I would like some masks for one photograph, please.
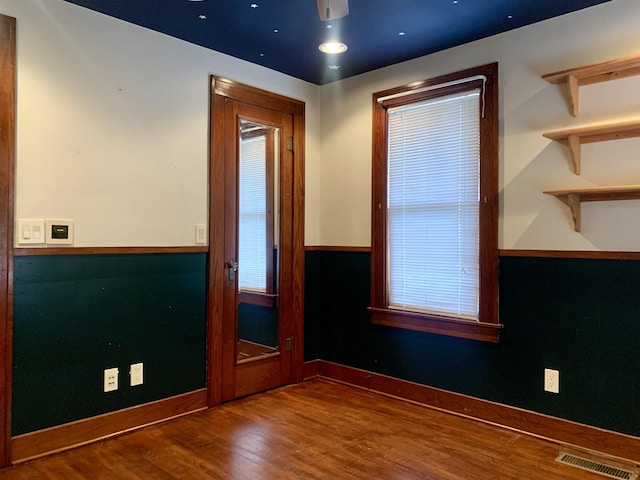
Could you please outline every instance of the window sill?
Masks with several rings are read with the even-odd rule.
[[[496,323],[486,323],[424,314],[373,307],[367,308],[371,313],[371,323],[386,326],[443,335],[494,343],[498,343],[500,330],[503,325]]]
[[[248,291],[239,291],[239,303],[242,303],[269,308],[273,308],[277,307],[278,301],[278,294],[269,294],[260,292]]]

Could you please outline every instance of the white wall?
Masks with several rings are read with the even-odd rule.
[[[194,224],[207,222],[209,74],[215,74],[304,101],[306,105],[307,176],[317,179],[319,117],[318,86],[215,52],[58,0],[0,0],[0,13],[17,18],[18,93],[17,106],[16,218],[69,218],[75,221],[75,246],[177,246],[194,245]],[[317,244],[319,224],[317,183],[306,184],[306,243]]]
[[[0,0],[0,13],[18,18],[18,103],[16,189],[16,218],[72,218],[75,222],[75,246],[194,245],[194,224],[207,221],[208,117],[209,74],[218,75],[306,101],[306,245],[370,246],[371,130],[371,93],[492,61],[499,61],[501,83],[500,248],[543,249],[640,250],[640,201],[583,203],[582,233],[573,232],[568,208],[541,190],[574,186],[640,183],[640,165],[637,160],[640,138],[583,146],[583,175],[572,174],[567,148],[542,137],[544,131],[599,122],[640,118],[640,77],[581,88],[581,117],[570,117],[564,90],[540,79],[541,74],[640,52],[637,26],[640,21],[640,4],[635,0],[619,0],[321,87],[57,0]]]
[[[499,61],[501,98],[500,215],[500,248],[640,251],[640,200],[586,203],[582,205],[582,233],[573,231],[568,207],[555,198],[542,194],[541,190],[619,184],[640,184],[640,138],[586,145],[582,149],[582,176],[573,175],[567,147],[542,137],[542,132],[595,123],[640,119],[640,77],[584,87],[580,90],[581,112],[577,119],[569,114],[566,91],[541,79],[541,74],[640,53],[640,3],[636,0],[615,0],[604,4],[506,33],[321,87],[322,115],[321,120],[320,241],[322,245],[370,246],[371,134],[371,105],[373,92],[495,61]]]

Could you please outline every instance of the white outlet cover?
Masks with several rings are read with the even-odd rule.
[[[560,374],[558,370],[550,369],[545,368],[544,375],[544,390],[551,393],[559,393],[559,384]]]
[[[118,378],[119,372],[118,368],[109,368],[104,370],[104,392],[114,391],[118,389]]]
[[[136,364],[131,364],[130,369],[130,386],[135,386],[143,384],[143,363],[138,363]]]

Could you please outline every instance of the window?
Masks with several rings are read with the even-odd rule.
[[[497,64],[490,64],[398,88],[376,93],[373,97],[373,132],[372,296],[371,317],[373,323],[428,332],[496,342],[499,331],[497,297],[498,115]]]

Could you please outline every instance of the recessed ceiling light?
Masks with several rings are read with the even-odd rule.
[[[260,57],[264,57],[265,55],[265,53],[260,53],[259,55]]]
[[[513,15],[508,15],[507,17],[508,19],[512,19],[513,17]]]
[[[258,4],[256,3],[252,3],[251,2],[250,7],[254,9],[258,8]]]
[[[405,36],[406,34],[406,32],[402,31],[398,33],[398,36]]]
[[[206,20],[207,19],[206,15],[199,15],[199,17],[198,18],[202,20]]]
[[[274,33],[278,33],[279,31],[279,29],[274,29],[273,31]]]
[[[338,65],[330,65],[327,67],[331,70],[339,70],[341,67]]]
[[[345,52],[348,48],[346,44],[339,42],[325,42],[318,47],[321,52],[329,54],[340,54]]]
[[[329,24],[327,24],[326,27],[326,29],[332,29],[333,27],[333,25]]]

